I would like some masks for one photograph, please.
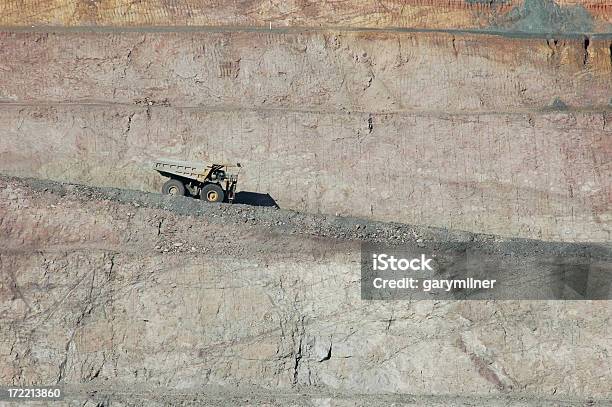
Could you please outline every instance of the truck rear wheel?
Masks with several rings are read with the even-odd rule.
[[[170,179],[163,184],[162,189],[162,193],[164,194],[178,196],[184,196],[186,191],[184,184],[180,181],[175,179]]]
[[[223,202],[225,194],[223,190],[219,185],[215,184],[206,184],[202,189],[200,193],[200,199],[210,202]]]

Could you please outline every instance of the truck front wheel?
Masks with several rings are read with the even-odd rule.
[[[180,181],[175,179],[170,179],[163,184],[162,189],[162,193],[164,194],[178,196],[184,196],[186,191],[184,184]]]
[[[219,185],[215,184],[206,184],[202,189],[200,195],[201,199],[210,202],[223,202],[225,194],[223,190]]]

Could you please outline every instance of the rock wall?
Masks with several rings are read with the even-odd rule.
[[[610,0],[440,1],[427,0],[263,1],[6,0],[0,4],[0,173],[157,192],[163,179],[143,166],[156,156],[242,163],[241,190],[269,194],[282,207],[326,216],[239,206],[200,206],[199,201],[0,177],[0,384],[61,383],[67,391],[67,406],[265,405],[368,406],[398,405],[425,406],[471,405],[506,406],[609,405],[612,372],[608,301],[372,302],[359,299],[359,243],[373,240],[389,242],[427,238],[475,239],[457,229],[498,234],[487,238],[503,243],[505,236],[584,242],[610,242],[612,167],[612,14]],[[378,223],[370,220],[397,221],[445,229]],[[336,218],[328,214],[359,216],[367,219]]]
[[[609,0],[563,0],[556,2],[549,0],[494,0],[490,1],[472,0],[381,0],[345,0],[329,2],[294,0],[279,2],[263,0],[243,0],[230,2],[215,0],[186,0],[182,1],[150,0],[141,3],[128,0],[54,0],[42,2],[38,0],[9,0],[0,5],[0,24],[7,26],[22,26],[41,25],[75,27],[114,26],[241,26],[268,27],[271,22],[276,27],[342,27],[350,29],[363,28],[464,29],[560,33],[558,32],[588,33],[609,32],[612,21],[612,5]]]
[[[313,212],[333,213],[543,239],[604,241],[610,239],[611,75],[610,42],[596,38],[585,44],[583,39],[506,38],[501,36],[434,33],[357,33],[335,32],[283,33],[224,32],[142,33],[4,33],[0,39],[2,53],[0,87],[0,170],[4,173],[157,191],[162,180],[142,165],[158,155],[197,160],[241,162],[244,166],[240,188],[270,194],[282,207]]]
[[[63,383],[67,392],[66,405],[169,405],[230,404],[238,398],[243,405],[448,405],[537,406],[568,405],[606,405],[612,368],[609,353],[609,321],[612,310],[606,301],[394,302],[360,300],[359,242],[371,240],[391,242],[397,239],[475,239],[467,234],[449,235],[441,231],[414,230],[405,235],[397,225],[371,224],[364,221],[307,216],[270,209],[206,205],[187,199],[74,187],[0,179],[0,314],[4,323],[0,335],[0,383]]]

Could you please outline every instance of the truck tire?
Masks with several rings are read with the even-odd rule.
[[[202,189],[200,193],[200,198],[208,202],[223,202],[224,198],[224,192],[222,188],[217,184],[206,184]]]
[[[168,195],[181,196],[185,196],[186,189],[184,185],[181,181],[174,179],[170,179],[163,184],[162,189],[162,193]]]

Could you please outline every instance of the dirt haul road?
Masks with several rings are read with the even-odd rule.
[[[239,205],[207,205],[197,200],[137,192],[4,177],[0,178],[0,313],[3,323],[0,332],[0,383],[63,383],[68,395],[63,405],[199,405],[260,404],[277,405],[446,405],[538,406],[567,405],[606,405],[612,368],[609,352],[609,321],[612,311],[608,303],[595,301],[409,302],[360,301],[359,244],[364,241],[392,242],[480,242],[503,251],[509,241],[499,237],[444,230]],[[569,244],[527,241],[519,256],[573,248]]]

